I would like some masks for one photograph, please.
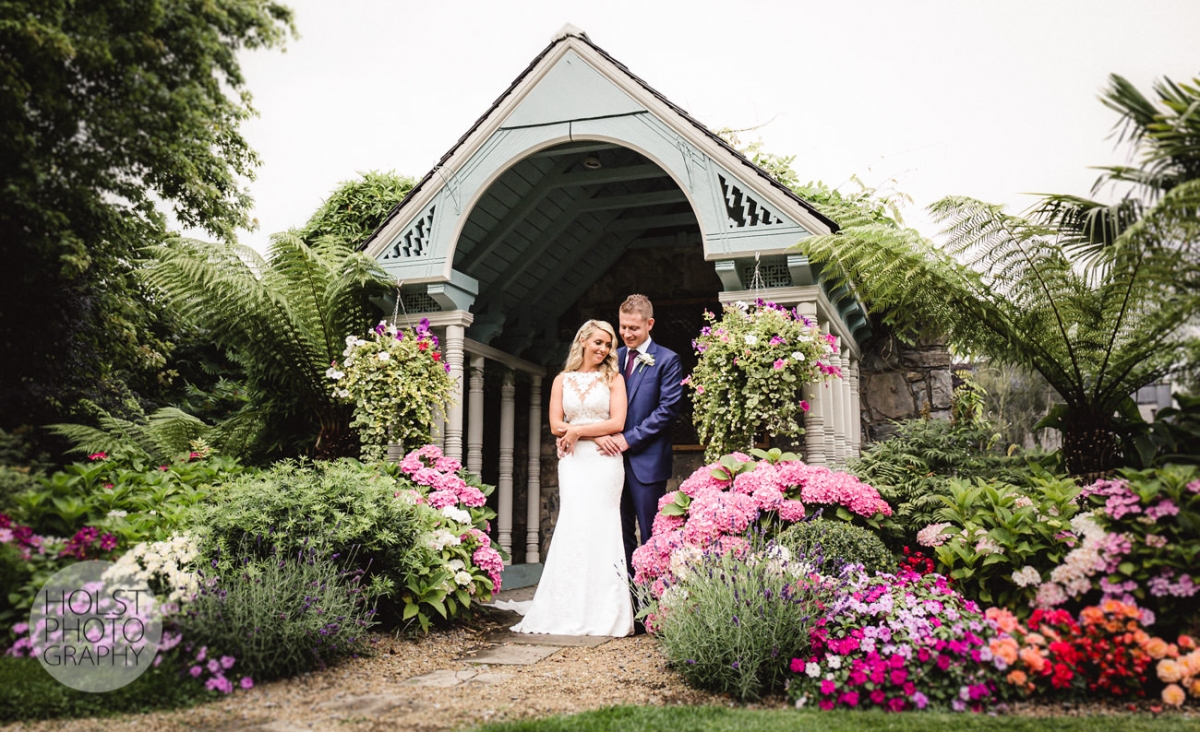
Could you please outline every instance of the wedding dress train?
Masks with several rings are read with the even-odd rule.
[[[592,440],[578,440],[572,454],[561,458],[558,466],[560,509],[545,566],[532,603],[523,620],[511,629],[515,632],[563,635],[624,636],[633,633],[633,615],[621,529],[620,502],[624,477],[623,458],[603,455]],[[566,423],[580,425],[603,421],[609,417],[609,387],[599,372],[567,372],[564,379],[563,404]]]

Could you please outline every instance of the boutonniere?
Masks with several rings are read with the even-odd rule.
[[[639,369],[646,367],[652,366],[656,363],[653,355],[643,352],[638,352],[637,360],[639,364]]]

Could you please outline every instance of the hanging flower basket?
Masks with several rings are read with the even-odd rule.
[[[800,396],[804,385],[840,376],[842,371],[825,360],[833,352],[834,336],[822,333],[816,322],[794,309],[759,300],[753,305],[741,302],[726,306],[720,318],[710,312],[704,313],[708,323],[692,343],[699,361],[692,374],[684,379],[684,385],[691,389],[694,408],[693,418],[700,440],[706,447],[706,460],[716,461],[720,456],[735,452],[747,452],[752,448],[755,435],[763,429],[772,436],[798,436],[805,433],[797,418],[810,407]]]
[[[456,385],[438,347],[438,339],[430,330],[429,319],[424,319],[413,329],[400,329],[381,321],[365,339],[353,335],[346,338],[345,358],[340,367],[335,361],[325,374],[333,381],[333,395],[354,404],[354,412],[351,426],[359,431],[363,460],[379,461],[386,457],[389,441],[411,450],[429,443],[435,415],[449,405]]]

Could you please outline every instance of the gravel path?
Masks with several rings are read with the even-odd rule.
[[[327,670],[238,691],[228,697],[190,709],[102,719],[9,724],[4,730],[140,731],[155,730],[388,730],[449,730],[489,722],[576,712],[617,704],[730,704],[727,697],[693,690],[668,670],[655,641],[645,635],[615,639],[595,647],[566,647],[531,665],[480,665],[457,660],[469,651],[496,645],[488,638],[517,621],[516,614],[492,612],[481,615],[474,627],[439,630],[415,640],[379,635],[374,656],[356,659]],[[452,671],[465,680],[450,687],[414,685],[412,679],[437,671]]]

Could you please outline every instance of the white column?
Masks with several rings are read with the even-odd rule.
[[[847,460],[856,455],[853,443],[853,421],[852,398],[850,387],[850,356],[848,351],[843,351],[841,360],[843,376],[841,382],[843,397],[843,432],[844,436],[843,459]]]
[[[836,417],[833,382],[832,380],[827,380],[821,384],[821,411],[824,430],[824,442],[826,461],[826,465],[832,465],[838,462],[837,441],[835,433]],[[836,365],[836,359],[832,353],[824,359],[832,364]],[[829,326],[827,322],[822,328],[823,334],[829,334]]]
[[[498,515],[499,545],[511,556],[512,542],[513,508],[514,427],[515,417],[515,392],[514,375],[511,370],[506,370],[501,391],[500,425],[499,472],[498,487],[499,495]],[[511,564],[511,558],[507,563]]]
[[[467,431],[467,445],[466,468],[477,475],[481,475],[483,460],[484,404],[484,381],[485,357],[480,355],[471,355],[468,385],[469,383],[469,403]]]
[[[542,377],[536,374],[531,376],[529,415],[527,510],[527,528],[526,563],[532,564],[540,562],[540,520],[541,516],[540,483],[541,425],[542,406],[541,387]]]
[[[834,449],[834,462],[840,463],[844,462],[846,455],[847,432],[846,427],[846,400],[844,390],[844,380],[840,378],[835,378],[830,381],[830,386],[832,393],[833,423]],[[832,365],[840,370],[844,367],[840,352],[840,344],[834,344],[835,351],[830,356]]]
[[[851,456],[856,457],[860,456],[862,443],[861,426],[862,422],[861,415],[861,398],[859,390],[859,368],[857,360],[851,360],[849,368],[849,378],[851,417]]]
[[[461,461],[463,457],[463,403],[464,349],[465,327],[460,324],[448,324],[446,328],[445,359],[450,368],[449,374],[457,385],[453,400],[447,411],[446,422],[444,451],[446,455]]]
[[[824,422],[820,407],[822,399],[822,393],[821,384],[806,384],[802,389],[802,398],[808,403],[810,408],[805,417],[805,453],[803,457],[806,463],[823,466],[826,462],[826,454],[824,444]],[[817,313],[816,302],[801,302],[796,305],[799,312],[811,321],[816,323]]]
[[[445,450],[445,417],[442,408],[438,407],[434,409],[433,420],[431,427],[431,443]]]

